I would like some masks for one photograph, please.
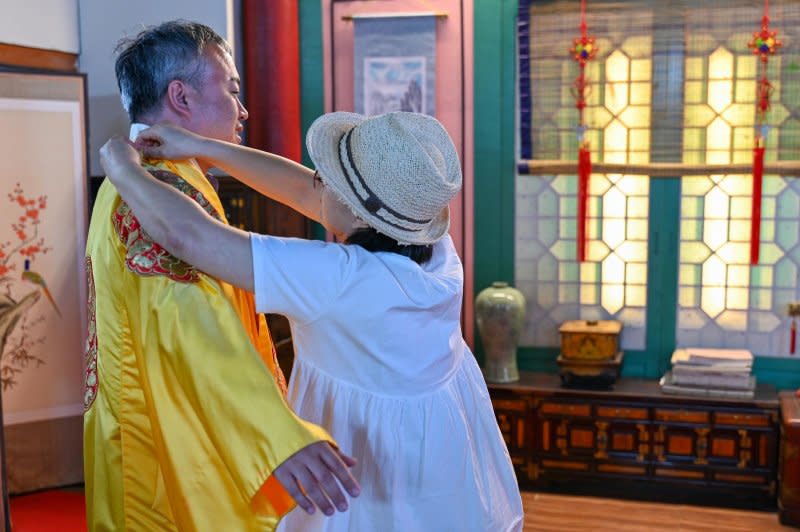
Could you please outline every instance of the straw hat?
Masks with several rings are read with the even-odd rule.
[[[395,112],[369,117],[343,111],[320,116],[310,127],[306,140],[309,153],[324,184],[359,218],[373,228],[403,244],[432,244],[446,234],[449,226],[449,202],[461,188],[462,176],[457,153],[452,141],[440,123],[430,116],[415,113]]]

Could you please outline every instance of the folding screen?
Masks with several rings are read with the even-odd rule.
[[[82,457],[81,446],[84,374],[83,346],[86,330],[86,289],[83,262],[87,221],[87,195],[85,79],[82,75],[0,71],[0,157],[4,168],[0,178],[0,202],[5,202],[0,219],[0,372],[2,387],[9,490],[19,492],[82,481]]]

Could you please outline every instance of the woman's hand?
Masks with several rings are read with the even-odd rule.
[[[180,160],[198,157],[202,154],[205,138],[173,124],[163,123],[152,126],[140,132],[134,144],[146,157],[159,159]]]
[[[128,140],[119,136],[115,136],[110,139],[104,144],[100,150],[100,162],[106,174],[112,182],[115,182],[115,176],[119,175],[118,169],[124,167],[139,167],[141,163],[140,155]]]

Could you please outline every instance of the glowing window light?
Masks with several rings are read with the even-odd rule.
[[[604,104],[606,108],[616,115],[628,105],[628,99],[630,75],[630,62],[627,56],[618,50],[610,55],[606,61],[606,78],[607,82],[605,86],[606,91]]]
[[[602,199],[601,240],[610,253],[589,243],[588,259],[601,262],[601,277],[600,304],[610,314],[618,313],[625,305],[644,306],[646,298],[646,241],[648,208],[646,200],[650,183],[639,176],[626,176],[614,174],[608,176],[602,191],[597,191]],[[614,50],[605,60],[605,97],[598,110],[616,115],[603,126],[603,161],[623,163],[649,159],[650,139],[650,115],[652,59],[632,59],[624,52],[635,46],[649,48],[651,39],[635,37],[627,40],[621,49]],[[591,296],[587,290],[586,299]]]
[[[799,213],[784,207],[798,205],[796,192],[786,189],[786,179],[773,177],[765,180],[765,194],[762,204],[762,250],[759,266],[749,265],[749,246],[752,176],[728,174],[684,177],[682,183],[677,343],[685,345],[726,345],[746,347],[758,353],[782,352],[784,335],[764,336],[781,328],[783,310],[797,283],[797,273],[793,260],[787,257],[795,248],[800,230]],[[746,34],[721,43],[692,44],[695,56],[685,60],[683,160],[687,162],[728,164],[752,162],[757,64],[749,50],[739,49],[737,42],[746,40]],[[767,142],[779,143],[771,147],[779,159],[778,150],[800,150],[800,142],[790,148],[791,113],[782,99],[789,94],[776,87],[769,119],[774,128]],[[792,291],[780,288],[782,278]]]
[[[749,301],[749,271],[745,266],[749,255],[745,237],[750,224],[745,219],[750,207],[750,201],[742,201],[752,190],[740,176],[715,175],[706,177],[684,178],[684,205],[690,197],[696,197],[702,206],[700,212],[692,206],[682,221],[681,264],[678,283],[682,286],[699,284],[689,277],[691,270],[687,263],[699,264],[701,271],[699,307],[709,316],[738,329],[742,319],[740,314],[728,312],[746,308]],[[753,113],[752,94],[739,83],[735,68],[739,69],[739,76],[749,73],[751,78],[755,75],[754,64],[751,59],[735,55],[723,45],[708,53],[707,59],[695,56],[686,60],[686,77],[685,88],[688,95],[684,122],[687,127],[700,127],[705,129],[705,135],[684,134],[684,148],[690,150],[701,148],[705,162],[713,164],[730,164],[734,158],[737,148],[748,146],[742,153],[749,154],[752,139],[746,130],[751,129]],[[699,80],[705,76],[706,82],[705,104],[697,91],[703,84]],[[683,308],[690,299],[687,295],[679,303]],[[735,90],[742,91],[742,97],[737,102]],[[707,63],[707,72],[702,69]]]
[[[707,144],[706,161],[711,164],[726,164],[730,163],[731,156],[730,152],[731,140],[731,126],[725,122],[722,118],[717,118],[707,127]]]
[[[605,128],[604,141],[605,162],[623,163],[627,162],[628,130],[619,120],[614,120]]]
[[[720,113],[728,107],[733,102],[733,67],[734,61],[733,54],[724,48],[719,48],[710,55],[709,60],[708,103],[715,112]]]
[[[647,253],[649,202],[649,179],[645,176],[594,174],[589,183],[587,262],[575,263],[576,180],[574,175],[552,176],[517,176],[517,189],[515,270],[519,287],[532,303],[530,325],[522,334],[521,345],[557,345],[557,326],[566,319],[619,319],[625,323],[622,349],[643,349],[645,345],[645,313],[647,294]],[[653,85],[652,36],[631,31],[597,39],[601,54],[587,65],[586,74],[594,83],[584,112],[588,129],[584,135],[591,145],[593,161],[628,163],[650,162]],[[577,72],[574,61],[564,61],[549,34],[566,24],[563,18],[545,14],[536,18],[536,24],[544,31],[532,34],[531,40],[553,50],[550,56],[540,54],[531,60],[532,146],[536,158],[574,158],[578,148],[574,127],[578,116],[571,88]],[[637,25],[651,17],[651,13],[636,13],[642,19]]]
[[[703,286],[701,290],[701,308],[712,318],[720,314],[725,308],[725,300],[726,292],[725,287],[726,271],[724,262],[715,255],[712,255],[703,266],[703,275],[702,273]]]

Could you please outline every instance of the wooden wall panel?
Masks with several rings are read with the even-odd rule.
[[[77,65],[78,55],[76,54],[51,50],[47,50],[23,46],[0,43],[0,65],[49,70],[71,72],[77,72]]]

